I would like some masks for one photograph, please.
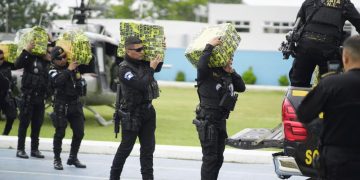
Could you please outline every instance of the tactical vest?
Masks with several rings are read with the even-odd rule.
[[[53,81],[51,81],[51,88],[54,90],[55,100],[66,101],[70,101],[77,100],[80,96],[84,96],[86,93],[86,81],[85,83],[84,79],[75,79],[77,78],[73,75],[70,75],[70,79],[66,79],[64,85],[64,86],[54,88]],[[50,71],[56,70],[58,74],[59,73],[62,73],[62,71],[66,71],[66,68],[62,69],[58,69],[52,66],[50,69]]]
[[[316,24],[334,27],[335,28],[337,29],[338,33],[341,33],[343,29],[344,24],[343,15],[343,8],[345,4],[348,1],[342,0],[316,0],[315,3],[319,3],[318,5],[314,4],[314,7],[319,6],[317,11],[310,20],[307,27],[305,27],[305,31],[315,32],[320,33],[322,33],[323,29],[317,29],[310,25],[312,24]],[[306,16],[307,20],[310,18]],[[317,1],[321,1],[322,2],[317,2]]]
[[[39,94],[45,94],[47,90],[48,82],[48,63],[42,60],[39,60],[37,56],[29,66],[24,68],[24,71],[22,79],[22,89],[23,93],[33,93],[35,92]]]
[[[214,108],[219,108],[222,98],[227,95],[234,96],[235,96],[231,75],[228,74],[224,72],[213,72],[210,77],[202,81],[197,80],[196,79],[197,83],[198,90],[197,90],[200,101],[200,105],[203,107]]]
[[[142,92],[136,89],[130,87],[126,85],[121,81],[120,80],[120,85],[122,97],[120,101],[121,106],[124,108],[128,109],[132,109],[136,107],[138,105],[144,103],[148,103],[160,96],[159,95],[159,90],[157,82],[154,78],[149,83],[144,92]],[[141,64],[137,67],[126,61],[122,61],[120,64],[120,67],[126,67],[131,69],[135,76],[140,77],[141,77],[145,74],[143,73],[148,73],[147,67],[146,67]]]

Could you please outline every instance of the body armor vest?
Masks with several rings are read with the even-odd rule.
[[[152,79],[149,83],[146,89],[142,92],[134,88],[132,88],[126,85],[122,82],[120,80],[120,85],[122,97],[120,101],[120,104],[127,109],[131,109],[136,107],[137,105],[150,102],[158,97],[159,97],[159,90],[158,85],[155,79]],[[144,73],[147,73],[146,67],[141,64],[137,67],[126,61],[123,61],[120,63],[120,67],[127,67],[129,68],[134,72],[135,76],[140,77],[144,76]]]
[[[197,81],[199,100],[200,98],[200,105],[206,107],[215,108],[219,108],[223,97],[227,95],[234,96],[235,96],[234,89],[231,76],[229,74],[222,72],[213,72],[211,76],[211,77],[208,78],[202,81]]]
[[[308,23],[307,27],[305,27],[305,31],[314,32],[322,34],[328,35],[324,29],[323,28],[319,28],[315,25],[324,25],[330,27],[331,27],[335,30],[332,31],[338,31],[328,34],[330,35],[338,33],[341,33],[344,25],[343,14],[343,7],[346,1],[342,0],[323,0],[325,1],[319,0],[323,2],[318,2],[316,1],[314,2],[319,4],[313,6],[320,6]],[[310,17],[307,17],[307,21],[308,19]]]
[[[68,101],[77,100],[77,98],[86,94],[86,82],[82,79],[76,79],[76,77],[75,76],[71,74],[70,76],[71,78],[65,80],[64,86],[59,87],[55,88],[52,84],[51,86],[54,90],[55,99],[57,100]],[[66,71],[66,68],[60,69],[56,69],[55,67],[51,67],[51,69],[55,69],[58,73],[62,73],[62,71]]]
[[[39,60],[37,56],[29,67],[25,67],[22,79],[22,91],[26,93],[30,92],[30,91],[39,93],[40,94],[45,94],[47,90],[48,80],[48,62],[42,61],[44,60]]]

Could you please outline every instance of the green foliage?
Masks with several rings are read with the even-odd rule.
[[[209,0],[210,3],[226,3],[237,4],[241,4],[242,2],[242,0]]]
[[[178,71],[176,75],[175,81],[185,81],[186,77],[185,78],[185,73],[182,71]]]
[[[39,24],[40,19],[43,14],[48,15],[48,19],[57,19],[61,16],[53,12],[53,11],[56,6],[55,4],[52,4],[46,1],[42,2],[38,2],[34,0],[5,0],[7,1],[2,0],[0,3],[0,32],[15,32],[22,28],[32,27]],[[44,17],[42,22],[46,21]]]
[[[244,79],[245,84],[255,84],[257,79],[253,71],[253,68],[250,66],[248,70],[245,71],[242,75],[243,81]]]
[[[280,86],[288,86],[289,85],[289,81],[286,75],[283,75],[279,77],[278,82]]]
[[[194,9],[200,5],[206,5],[208,0],[187,0],[175,1],[169,2],[169,0],[153,0],[153,6],[145,11],[142,18],[153,17],[157,19],[180,20],[191,21],[195,21],[196,17],[194,11]],[[124,0],[123,5],[115,5],[111,6],[111,11],[105,14],[106,17],[113,18],[118,18],[131,19],[138,18],[139,16],[138,12],[130,11],[130,7],[135,0]],[[207,21],[206,17],[201,19],[201,21]]]

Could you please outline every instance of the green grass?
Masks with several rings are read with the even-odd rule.
[[[174,145],[197,146],[199,143],[194,125],[191,123],[195,116],[194,110],[198,102],[198,98],[195,88],[178,88],[162,87],[160,98],[154,101],[154,105],[157,112],[157,119],[156,140],[157,144],[170,145]],[[245,128],[273,128],[280,122],[281,104],[284,94],[283,92],[263,91],[248,91],[240,95],[235,109],[231,114],[228,120],[228,134],[230,136]],[[98,125],[92,114],[88,111],[84,110],[86,118],[85,133],[85,139],[89,140],[110,141],[120,141],[120,139],[114,139],[113,126],[109,126],[105,127]],[[54,129],[47,114],[41,132],[41,137],[53,138]],[[106,119],[111,119],[114,110],[106,106],[96,106],[95,109]],[[10,135],[16,135],[19,121],[16,120]],[[65,138],[71,138],[72,132],[69,126]],[[3,130],[6,121],[0,121],[0,129]],[[53,111],[50,107],[47,112]],[[28,129],[28,136],[30,131]]]

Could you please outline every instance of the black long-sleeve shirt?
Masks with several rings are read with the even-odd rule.
[[[50,62],[41,57],[32,54],[24,50],[22,52],[16,60],[14,64],[16,69],[24,68],[22,79],[22,84],[21,89],[23,93],[37,92],[39,94],[45,94],[47,90],[48,86],[48,74],[49,66]]]
[[[230,91],[243,92],[246,90],[245,84],[240,75],[235,72],[231,73],[225,72],[222,67],[218,68],[211,68],[208,66],[212,52],[214,46],[207,44],[200,59],[198,63],[197,70],[197,79],[199,87],[198,93],[199,92],[201,104],[204,103],[209,105],[210,102],[211,106],[216,106],[220,103],[221,95],[219,85],[219,83],[214,76],[214,74],[218,74],[220,76],[230,76],[232,81],[233,87]],[[202,100],[206,99],[204,98],[208,99],[209,104]],[[230,92],[233,94],[235,92]],[[223,87],[226,88],[228,87]]]
[[[3,62],[0,66],[0,98],[3,98],[8,92],[12,85],[11,69],[13,69],[13,64],[7,62]]]
[[[309,123],[318,116],[320,112],[324,112],[324,131],[321,137],[324,146],[337,146],[353,148],[360,148],[360,140],[356,137],[360,137],[360,69],[353,69],[341,75],[335,75],[322,79],[318,85],[304,98],[297,111],[297,116],[300,121],[305,124]]]

